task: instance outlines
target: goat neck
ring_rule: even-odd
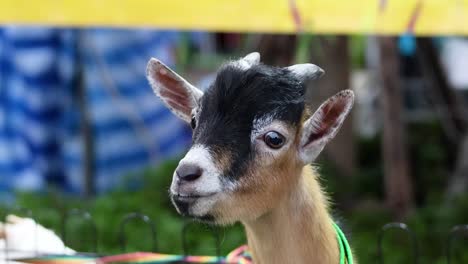
[[[261,264],[288,263],[338,263],[339,257],[339,251],[335,232],[332,224],[332,220],[328,212],[328,203],[327,198],[321,189],[316,175],[309,165],[303,168],[300,178],[289,193],[285,195],[277,207],[260,217],[252,221],[243,222],[245,227],[248,240],[249,247],[256,262]]]

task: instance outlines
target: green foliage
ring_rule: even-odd
[[[415,232],[419,245],[420,263],[446,263],[447,238],[451,227],[463,223],[468,223],[468,196],[459,198],[448,206],[440,204],[436,204],[417,209],[405,221],[410,228]],[[345,214],[346,223],[351,231],[350,242],[360,263],[378,263],[377,252],[377,244],[379,231],[384,224],[392,221],[390,214],[382,207],[375,203],[363,205],[350,212]],[[412,243],[407,234],[397,230],[393,230],[385,233],[383,244],[385,263],[414,263],[412,260]],[[468,263],[468,240],[465,233],[465,236],[460,235],[455,237],[452,255],[452,263]]]
[[[366,40],[367,36],[361,35],[354,35],[349,37],[350,39],[350,45],[351,65],[353,69],[360,69],[365,67],[365,54]]]

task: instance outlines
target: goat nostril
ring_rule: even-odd
[[[201,177],[203,170],[198,166],[191,164],[185,164],[180,166],[176,169],[176,173],[179,179],[183,181],[193,181]]]

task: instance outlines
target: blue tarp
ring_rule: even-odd
[[[119,183],[122,176],[179,154],[186,148],[190,140],[190,133],[187,126],[173,116],[154,95],[145,78],[146,63],[150,57],[158,57],[170,66],[175,63],[173,48],[179,37],[178,33],[169,31],[108,29],[90,29],[86,30],[7,26],[0,29],[0,191],[21,190],[41,190],[51,183],[71,192],[81,192],[83,188],[83,141],[77,95],[77,73],[81,66],[83,70],[86,103],[90,114],[95,143],[95,179],[97,192],[105,191]]]

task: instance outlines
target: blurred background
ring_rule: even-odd
[[[332,1],[198,1],[197,5],[182,1],[66,1],[41,0],[37,1],[0,1],[0,193],[1,213],[31,214],[41,224],[58,232],[67,229],[67,246],[82,251],[94,251],[89,224],[79,219],[72,220],[64,227],[62,220],[68,210],[77,208],[91,212],[98,228],[98,252],[121,253],[118,233],[120,220],[129,212],[139,212],[150,216],[157,226],[158,252],[182,254],[181,232],[184,221],[169,202],[167,192],[175,166],[190,145],[191,129],[170,113],[154,95],[145,78],[145,66],[150,57],[157,57],[202,90],[209,85],[217,68],[223,61],[240,57],[252,51],[259,51],[265,64],[281,66],[309,62],[320,65],[327,72],[323,78],[310,86],[307,100],[314,110],[325,99],[340,90],[354,89],[357,99],[355,107],[338,136],[327,147],[318,162],[323,184],[333,198],[333,212],[349,232],[352,245],[361,263],[377,263],[377,237],[383,224],[394,221],[406,222],[418,237],[421,263],[445,263],[446,248],[449,231],[455,225],[468,223],[468,38],[468,1],[457,0],[409,1],[398,0]],[[397,231],[387,235],[383,241],[387,263],[412,263],[411,242],[404,233]],[[188,239],[191,254],[214,255],[216,251],[210,227],[194,223]],[[147,227],[138,222],[127,225],[127,251],[153,250]],[[242,228],[237,225],[220,229],[222,255],[246,242]],[[468,263],[468,238],[466,234],[455,237],[452,250],[454,263]]]

